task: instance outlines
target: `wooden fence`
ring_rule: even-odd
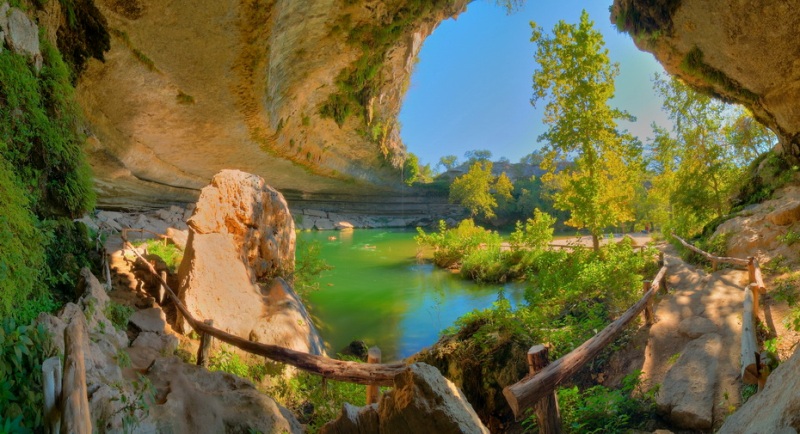
[[[718,257],[695,247],[676,235],[672,234],[675,239],[688,249],[702,256],[712,264],[712,268],[715,272],[721,262],[737,266],[744,266],[748,269],[749,283],[744,289],[741,343],[741,376],[743,383],[758,385],[759,391],[763,388],[768,372],[768,368],[761,360],[755,330],[755,324],[758,318],[761,297],[766,291],[759,263],[753,256],[746,259],[729,257]]]
[[[652,303],[654,295],[660,290],[666,293],[666,267],[663,263],[663,253],[660,257],[660,269],[651,282],[644,281],[644,296],[603,330],[566,355],[548,365],[546,348],[542,345],[533,346],[528,353],[529,375],[518,382],[505,388],[503,392],[515,416],[519,417],[526,409],[534,407],[541,433],[561,433],[561,425],[554,389],[560,384],[574,375],[588,362],[613,341],[622,330],[640,313],[645,312],[645,320],[648,325],[653,323]]]

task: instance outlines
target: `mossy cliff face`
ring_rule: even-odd
[[[800,26],[800,8],[793,2],[770,0],[744,2],[737,0],[704,1],[700,0],[615,0],[611,12],[611,19],[620,29],[629,32],[639,48],[652,53],[668,72],[676,75],[699,90],[749,107],[758,119],[778,134],[784,150],[796,158],[800,156],[800,45],[797,39],[797,30]]]
[[[395,120],[421,43],[441,21],[462,11],[467,0],[388,1],[323,0],[311,2],[263,0],[203,0],[164,2],[148,0],[95,0],[108,25],[112,45],[103,62],[90,60],[77,85],[78,98],[90,124],[89,157],[95,172],[100,205],[141,206],[177,201],[193,201],[201,187],[220,169],[235,168],[262,176],[277,189],[313,193],[352,193],[355,189],[366,192],[393,188],[401,183],[399,167],[405,153]]]

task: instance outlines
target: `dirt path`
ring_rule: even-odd
[[[726,416],[739,407],[741,399],[741,382],[739,378],[739,361],[743,290],[748,278],[746,271],[724,269],[710,274],[682,261],[671,247],[665,247],[665,260],[668,267],[668,281],[670,294],[659,301],[655,309],[656,322],[650,329],[641,369],[647,382],[652,385],[660,384],[660,392],[658,401],[661,412],[676,425],[696,429],[707,429],[705,416],[715,429],[720,426]],[[694,402],[693,399],[706,402]]]

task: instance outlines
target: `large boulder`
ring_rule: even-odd
[[[695,430],[706,430],[711,428],[713,423],[713,416],[714,396],[718,379],[718,358],[721,352],[722,342],[720,335],[713,333],[708,333],[690,342],[676,362],[667,373],[657,398],[658,411],[675,425],[681,428]]]
[[[796,433],[800,431],[800,375],[800,351],[795,351],[794,355],[783,363],[769,376],[764,389],[752,397],[735,413],[727,418],[718,433],[730,434],[747,433]]]
[[[216,327],[243,338],[316,354],[324,353],[324,347],[308,313],[297,295],[289,285],[278,276],[293,271],[295,239],[294,225],[283,197],[259,177],[241,172],[226,170],[214,177],[211,184],[204,189],[193,215],[189,220],[189,233],[184,256],[178,271],[179,296],[194,317],[200,320],[213,319]],[[184,331],[188,330],[184,324],[178,324]]]
[[[15,7],[10,7],[8,3],[3,3],[0,7],[0,33],[3,37],[0,40],[0,49],[2,49],[3,41],[14,52],[25,55],[33,60],[36,70],[39,71],[42,66],[43,60],[40,49],[39,40],[39,30],[36,24],[21,10]]]
[[[188,221],[190,231],[196,234],[229,234],[239,255],[248,268],[251,280],[288,275],[294,271],[295,237],[294,223],[283,195],[265,183],[261,177],[236,170],[223,170],[213,177],[210,184],[203,189],[193,214]]]
[[[104,314],[110,300],[103,287],[88,269],[83,269],[79,289],[82,294],[77,303],[68,303],[57,316],[42,313],[37,320],[49,333],[51,340],[50,344],[60,355],[64,353],[64,331],[71,321],[86,321],[88,333],[82,337],[86,351],[84,361],[88,400],[91,416],[92,432],[171,432],[175,433],[226,432],[303,433],[302,426],[289,411],[261,392],[250,382],[223,372],[212,372],[194,365],[187,364],[171,354],[178,344],[174,336],[160,332],[141,332],[130,348],[126,333],[115,328]]]
[[[368,406],[360,409],[345,404],[341,417],[327,424],[319,431],[322,434],[379,433],[383,434],[428,433],[434,434],[489,433],[461,392],[454,384],[442,376],[436,368],[423,363],[414,363],[393,378],[393,389],[381,396],[377,405]]]

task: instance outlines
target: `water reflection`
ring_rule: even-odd
[[[350,232],[309,232],[298,234],[299,238],[307,241],[316,240],[321,244],[321,256],[336,268],[319,278],[319,290],[310,295],[310,309],[330,352],[335,353],[356,338],[380,347],[386,361],[405,357],[436,341],[441,330],[452,325],[458,317],[469,311],[490,306],[501,294],[515,305],[523,300],[521,284],[477,285],[447,271],[436,269],[432,264],[418,264],[416,260],[417,247],[413,239],[415,231],[357,230]],[[328,240],[329,236],[336,236],[336,240]]]

